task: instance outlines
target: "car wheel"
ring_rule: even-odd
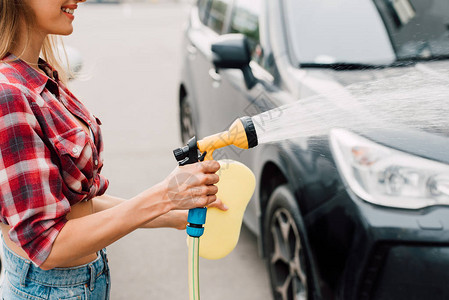
[[[267,265],[270,277],[272,292],[275,300],[307,300],[311,295],[309,282],[307,254],[303,242],[302,220],[294,197],[285,184],[275,189],[270,198],[264,221],[264,248],[267,259]]]
[[[192,110],[188,99],[188,96],[186,96],[181,100],[180,107],[180,116],[181,134],[181,138],[183,143],[186,144],[189,140],[191,138],[195,135],[195,128],[193,120]]]

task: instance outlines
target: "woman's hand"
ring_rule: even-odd
[[[185,230],[188,223],[188,210],[173,210],[163,215],[144,225],[142,228],[158,228],[165,227],[172,228],[180,230]],[[228,210],[228,208],[220,199],[216,199],[213,203],[208,206],[208,208],[214,207],[224,211]]]
[[[173,210],[149,223],[149,228],[156,227],[167,227],[176,229],[181,230],[185,230],[188,223],[187,221],[188,217],[188,210]],[[220,199],[216,199],[213,203],[208,206],[208,208],[214,207],[224,211],[228,210],[228,208]],[[157,223],[161,222],[161,224]]]
[[[166,197],[172,204],[174,210],[184,210],[199,207],[205,207],[216,201],[216,193],[218,192],[218,188],[214,185],[220,180],[216,173],[220,167],[219,163],[215,161],[205,161],[176,168],[164,181],[166,186]]]

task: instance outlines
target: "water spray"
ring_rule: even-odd
[[[178,163],[181,166],[195,163],[200,161],[213,159],[213,152],[217,149],[231,145],[235,146],[242,149],[247,149],[252,148],[258,145],[258,140],[255,127],[251,118],[246,116],[234,121],[227,131],[206,137],[198,142],[195,136],[189,140],[186,146],[174,150],[173,152]],[[189,252],[188,257],[189,291],[189,300],[199,300],[199,266],[198,262],[199,258],[199,238],[204,234],[204,226],[206,219],[207,208],[196,208],[189,210],[188,216],[188,223],[186,231],[188,235]]]

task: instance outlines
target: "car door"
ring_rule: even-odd
[[[247,115],[252,116],[270,108],[275,107],[274,103],[271,103],[269,92],[272,88],[273,77],[262,67],[263,55],[262,46],[260,42],[260,32],[259,19],[261,15],[263,0],[235,0],[229,17],[229,22],[225,25],[224,34],[231,33],[238,33],[245,34],[249,43],[252,56],[252,60],[250,64],[251,70],[258,82],[254,87],[250,88],[246,86],[243,74],[240,69],[221,69],[217,70],[213,69],[209,70],[209,74],[214,80],[214,98],[208,100],[216,111],[215,117],[210,120],[211,129],[209,133],[226,130],[229,126],[236,118]],[[236,158],[235,154],[232,158]]]
[[[250,66],[251,70],[258,82],[251,89],[246,86],[242,71],[238,69],[219,69],[217,75],[217,82],[215,86],[216,93],[214,99],[209,100],[214,103],[218,113],[222,114],[221,118],[216,118],[211,125],[214,130],[209,133],[225,130],[237,118],[243,116],[253,116],[277,107],[285,103],[285,94],[275,85],[276,79],[270,71],[273,61],[270,56],[270,51],[263,23],[265,4],[265,0],[235,0],[225,33],[238,33],[246,35],[252,55]],[[259,167],[254,151],[264,151],[261,147],[250,150],[243,150],[232,146],[215,151],[215,159],[229,158],[242,162],[254,171]],[[257,203],[250,200],[245,215],[246,224],[253,225],[253,230],[258,231],[254,225],[258,223]],[[275,111],[272,113],[280,113]]]
[[[213,125],[222,115],[218,113],[218,107],[216,107],[216,100],[218,91],[216,87],[216,81],[211,70],[213,70],[211,46],[215,40],[223,31],[224,25],[229,17],[230,8],[232,0],[200,0],[198,3],[198,13],[196,19],[192,17],[190,23],[190,27],[187,33],[187,38],[186,49],[189,57],[188,62],[189,65],[187,69],[191,70],[189,74],[192,87],[187,92],[193,97],[192,101],[195,106],[196,114],[196,124],[197,136],[200,138],[212,133],[216,128],[224,129]]]

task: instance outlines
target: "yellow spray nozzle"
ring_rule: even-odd
[[[247,149],[255,147],[258,143],[257,136],[253,122],[250,117],[245,116],[234,121],[231,125],[228,130],[207,137],[197,142],[197,146],[199,151],[203,153],[206,152],[205,160],[212,160],[214,150],[227,146],[232,145],[242,149]]]

